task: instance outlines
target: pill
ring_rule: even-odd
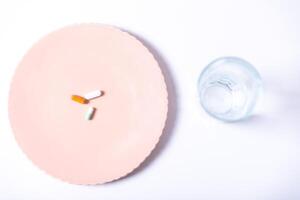
[[[92,107],[89,107],[85,115],[85,119],[88,120],[92,120],[96,111],[96,108]]]
[[[89,101],[85,98],[78,95],[72,95],[72,100],[81,104],[87,104]]]
[[[103,95],[103,91],[97,90],[95,91],[93,91],[84,95],[84,98],[88,100],[89,100],[99,97]]]

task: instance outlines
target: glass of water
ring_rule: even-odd
[[[234,57],[222,57],[224,58],[219,58],[208,64],[199,77],[197,85],[201,104],[205,111],[212,116],[223,121],[231,122],[241,120],[248,117],[252,112],[257,102],[259,96],[262,90],[262,81],[260,76],[256,69],[248,62],[240,58]]]

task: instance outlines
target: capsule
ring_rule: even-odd
[[[92,120],[96,111],[96,108],[92,107],[89,107],[85,115],[85,119],[88,120]]]
[[[78,103],[83,104],[87,104],[89,101],[85,98],[78,95],[72,95],[72,100]]]

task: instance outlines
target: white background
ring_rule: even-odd
[[[296,200],[300,199],[300,63],[300,0],[218,0],[195,1],[189,0],[172,0],[168,1],[158,0],[106,0],[74,0],[70,1],[60,0],[0,0],[0,200],[20,199],[43,200],[78,199],[93,200],[106,199],[141,199],[145,200],[164,199],[241,200]],[[67,25],[84,22],[94,22],[114,25],[128,31],[142,39],[158,59],[167,79],[171,101],[169,118],[166,129],[161,141],[149,159],[136,171],[126,178],[109,184],[94,186],[81,186],[68,184],[46,175],[28,161],[15,142],[9,125],[7,105],[10,80],[18,63],[30,46],[47,33]],[[218,57],[228,55],[242,57],[255,65],[263,77],[265,86],[265,94],[259,107],[251,119],[239,123],[229,124],[214,120],[204,113],[200,106],[197,98],[196,83],[199,74],[206,64]]]

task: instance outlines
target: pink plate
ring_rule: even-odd
[[[50,34],[38,42],[24,57],[17,70],[12,82],[9,103],[9,111],[11,124],[17,142],[29,158],[38,166],[51,175],[68,182],[78,184],[97,184],[112,181],[124,176],[131,172],[140,165],[151,152],[159,140],[162,133],[167,115],[168,103],[166,85],[160,68],[151,53],[137,39],[125,32],[109,26],[90,24],[67,27]],[[82,95],[95,90],[103,90],[105,94],[85,105],[77,103],[71,100],[71,95]],[[84,114],[90,106],[95,107],[97,110],[92,120],[86,120]]]

